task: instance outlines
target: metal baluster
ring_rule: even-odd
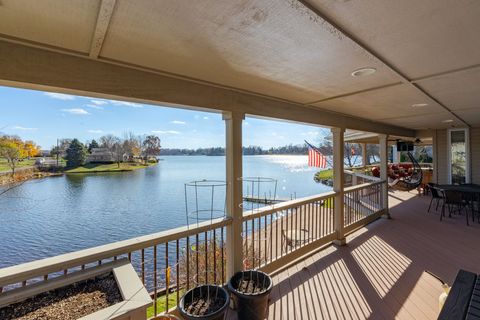
[[[261,244],[262,240],[261,235],[262,237],[261,228],[261,217],[259,217],[258,220],[258,233],[259,231],[258,238],[258,268],[260,268],[261,264]]]
[[[248,259],[248,224],[246,220],[244,223],[244,232],[245,240],[244,238],[245,246],[244,259]],[[223,231],[222,234],[223,236]]]
[[[176,293],[176,298],[177,306],[180,300],[179,294],[180,290],[179,273],[179,239],[177,239],[176,242],[176,284],[177,288]]]
[[[208,263],[208,232],[205,232],[204,236],[205,242],[205,284],[208,284],[208,272],[209,268]]]
[[[157,290],[158,292],[157,283],[157,245],[154,245],[153,249],[154,267],[154,309],[154,316],[158,315],[157,314]]]
[[[221,264],[222,282],[222,286],[225,282],[225,273],[224,252],[225,248],[224,241],[224,227],[222,227],[221,230],[221,244],[222,242],[221,251]]]
[[[268,227],[267,221],[267,217],[265,214],[264,219],[264,244],[265,260],[265,264],[266,264],[268,260],[267,259],[267,238],[268,240],[267,233],[267,225]]]
[[[217,284],[216,269],[217,265],[216,258],[216,229],[215,229],[211,232],[213,232],[213,283],[216,284]]]
[[[254,220],[256,219],[252,219],[252,234],[251,232],[252,238],[252,267],[254,270],[255,266],[255,230],[255,225]]]
[[[141,279],[143,284],[145,284],[145,268],[144,264],[145,260],[145,249],[141,249]]]
[[[169,291],[170,279],[169,256],[169,242],[166,242],[165,245],[165,269],[166,289],[166,312],[168,312],[169,308]]]
[[[273,226],[273,214],[274,213],[270,214],[270,255],[269,253],[270,258],[270,262],[274,261],[273,260]]]
[[[195,235],[196,241],[196,274],[196,282],[198,286],[199,280],[199,249],[198,245],[199,241],[199,235],[197,234]]]
[[[189,290],[190,278],[190,237],[187,237],[186,240],[186,288],[187,292]]]

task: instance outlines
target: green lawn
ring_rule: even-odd
[[[116,163],[110,164],[97,164],[90,163],[73,169],[65,170],[66,173],[91,173],[112,172],[116,172],[131,171],[148,167],[155,164],[151,164],[145,165],[141,164],[121,163],[119,167]]]
[[[161,295],[163,296],[158,297],[156,302],[157,306],[157,314],[159,314],[165,311],[166,311],[166,295]],[[169,294],[168,299],[168,306],[170,310],[174,306],[178,303],[177,302],[176,298],[177,296],[176,292],[173,292]],[[153,305],[147,308],[147,319],[148,319],[154,316],[154,307]],[[180,290],[179,295],[180,299],[182,297],[184,290]]]
[[[328,170],[323,170],[316,173],[315,175],[318,180],[324,180],[333,178],[333,170],[331,169],[326,169]]]
[[[35,161],[35,159],[29,159],[31,160],[25,159],[23,160],[18,162],[16,168],[27,167],[25,166],[30,166],[34,165]],[[6,159],[2,158],[0,158],[0,172],[9,171],[11,171],[11,169]]]

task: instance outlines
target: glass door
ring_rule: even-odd
[[[468,129],[448,129],[448,173],[449,183],[456,184],[462,184],[470,182],[469,166],[469,142]]]

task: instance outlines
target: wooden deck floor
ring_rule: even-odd
[[[348,245],[343,247],[331,246],[322,251],[274,276],[274,284],[269,311],[269,319],[407,319],[436,319],[438,312],[438,297],[442,291],[440,282],[424,271],[429,270],[447,282],[452,283],[460,267],[480,274],[480,225],[476,222],[467,228],[464,217],[448,218],[440,223],[438,213],[426,213],[430,197],[418,197],[414,192],[395,192],[390,194],[391,220],[381,219],[347,237]],[[235,312],[230,312],[230,319],[236,319]]]

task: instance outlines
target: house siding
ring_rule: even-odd
[[[443,130],[436,130],[437,155],[436,164],[437,162],[437,183],[444,184],[448,183],[448,168],[447,137],[447,129]]]
[[[479,167],[480,161],[480,128],[473,128],[471,129],[470,130],[470,140],[471,162],[471,167],[472,183],[480,184],[480,165]]]

